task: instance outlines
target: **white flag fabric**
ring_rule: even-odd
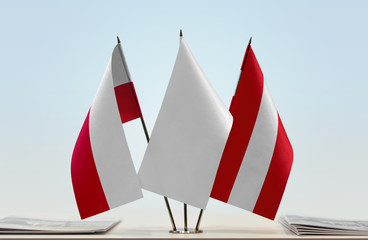
[[[141,113],[138,101],[136,97],[133,84],[130,80],[128,69],[127,69],[120,44],[118,44],[114,49],[96,96],[87,115],[74,148],[71,165],[71,173],[74,192],[81,218],[86,218],[140,198],[142,197],[142,193],[126,140],[122,124],[140,117]]]
[[[219,164],[232,124],[232,116],[215,91],[198,64],[183,38],[181,36],[179,50],[175,64],[167,90],[138,174],[142,188],[199,208],[205,209],[209,198]]]

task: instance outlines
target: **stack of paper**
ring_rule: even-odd
[[[36,234],[60,234],[83,233],[100,233],[105,232],[110,229],[117,224],[120,220],[112,220],[90,221],[72,221],[50,220],[29,218],[11,217],[7,217],[0,220],[0,234],[18,233],[29,234],[31,233]]]
[[[363,235],[368,235],[368,221],[358,221],[338,220],[321,218],[309,217],[298,216],[292,215],[288,215],[279,219],[282,225],[294,233],[298,235],[356,235],[354,236]]]

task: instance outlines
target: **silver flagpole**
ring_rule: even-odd
[[[129,82],[131,82],[131,78],[130,74],[123,52],[120,40],[118,36],[117,35],[117,39],[119,46],[119,51],[121,55],[123,64],[126,70]],[[164,195],[165,204],[167,208],[172,226],[174,232],[175,231],[177,230],[173,216],[171,210],[169,202],[167,197],[165,196]],[[150,139],[149,136],[145,122],[142,113],[142,115],[140,118],[145,135],[148,144]]]

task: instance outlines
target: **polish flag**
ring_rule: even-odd
[[[71,164],[71,174],[74,192],[80,215],[82,219],[92,216],[116,207],[143,197],[139,182],[128,147],[122,124],[142,116],[139,104],[136,95],[133,84],[130,80],[130,75],[124,57],[120,42],[114,49],[101,83],[81,130],[73,152]]]
[[[252,49],[249,44],[241,68],[242,71],[236,92],[230,107],[230,111],[233,117],[233,123],[231,131],[224,150],[211,194],[211,197],[238,207],[245,209],[262,216],[273,220],[274,219],[284,192],[293,161],[293,150],[264,80],[262,72]]]

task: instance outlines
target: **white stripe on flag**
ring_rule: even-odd
[[[275,145],[277,135],[278,123],[278,117],[277,112],[266,84],[264,83],[262,98],[256,122],[245,154],[236,179],[229,197],[228,203],[238,207],[252,211],[253,210],[264,182],[272,157]]]
[[[123,59],[124,55],[123,55],[119,52],[124,50],[119,50],[120,47],[119,44],[114,48],[111,60],[111,66],[113,77],[114,75],[113,81],[113,85],[114,87],[130,82],[130,74],[125,62],[125,59],[123,63]]]
[[[98,173],[109,207],[113,208],[132,201],[142,197],[142,194],[139,183],[125,137],[124,131],[122,127],[118,108],[115,96],[113,82],[111,66],[111,58],[95,98],[91,106],[89,123],[91,144],[93,155]]]

